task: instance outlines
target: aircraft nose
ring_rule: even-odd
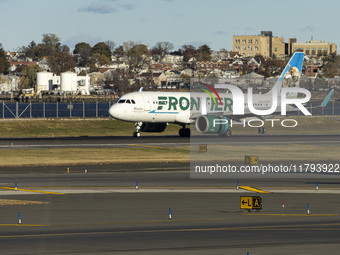
[[[109,110],[109,115],[113,118],[117,118],[117,110],[114,108],[116,108],[115,105],[112,105]]]

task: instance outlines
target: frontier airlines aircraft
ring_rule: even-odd
[[[117,102],[110,107],[109,112],[110,116],[116,119],[135,123],[136,130],[133,134],[134,137],[140,137],[140,132],[163,132],[168,123],[174,123],[182,126],[178,134],[183,137],[190,137],[190,128],[185,127],[193,123],[198,131],[204,133],[215,133],[221,136],[230,136],[232,132],[228,129],[230,121],[239,121],[248,117],[255,117],[264,120],[274,115],[286,115],[286,111],[295,111],[300,110],[306,115],[312,115],[302,104],[309,101],[311,96],[309,91],[299,87],[299,83],[304,55],[304,53],[296,52],[292,57],[283,71],[278,80],[271,90],[265,94],[252,94],[252,88],[248,88],[248,93],[244,94],[238,87],[228,84],[215,84],[214,87],[203,83],[191,89],[191,92],[152,92],[142,91],[129,93],[119,98]],[[326,105],[333,91],[331,91],[321,106]],[[305,98],[297,98],[298,93],[304,94]],[[265,129],[261,127],[258,133],[264,133]],[[219,89],[219,94],[215,89]]]

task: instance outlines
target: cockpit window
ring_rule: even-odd
[[[135,104],[135,101],[131,99],[122,99],[118,100],[118,102],[119,104],[124,103],[131,104]]]

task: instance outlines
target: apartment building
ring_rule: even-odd
[[[237,35],[233,36],[233,51],[238,52],[245,57],[251,57],[259,54],[265,57],[276,57],[280,58],[285,56],[286,52],[286,46],[284,38],[276,37],[273,36],[272,31],[262,31],[260,35]]]
[[[333,53],[337,53],[337,45],[334,43],[328,43],[322,40],[310,40],[305,43],[301,42],[296,42],[292,44],[292,46],[293,52],[302,50],[305,54],[305,55],[320,56],[325,56]]]

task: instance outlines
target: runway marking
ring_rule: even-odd
[[[25,189],[21,189],[17,188],[17,189],[9,187],[0,187],[0,189],[11,190],[20,191],[31,192],[40,193],[49,194],[62,195],[66,195],[66,193],[53,192],[43,191],[35,190]]]
[[[0,226],[7,226],[22,227],[48,227],[52,225],[42,225],[26,224],[0,224]]]
[[[301,146],[314,146],[316,145],[306,144],[302,144],[292,143],[288,145]]]
[[[258,189],[253,187],[247,186],[239,186],[239,188],[249,191],[255,192],[258,193],[271,193],[271,192]]]
[[[141,147],[152,148],[163,149],[164,147],[155,146],[147,145],[143,145],[133,144],[129,144],[129,146]]]
[[[118,222],[106,222],[90,223],[68,224],[53,224],[45,225],[15,224],[0,224],[0,226],[11,226],[15,227],[19,226],[42,227],[60,227],[83,226],[106,225],[119,225],[142,224],[147,224],[166,223],[170,224],[175,223],[188,222],[221,221],[229,221],[240,220],[245,219],[242,217],[236,217],[232,218],[226,218],[204,219],[200,219],[166,220],[144,221]],[[311,215],[303,214],[249,214],[245,213],[242,215],[253,216],[268,216],[266,217],[261,217],[261,219],[268,219],[281,218],[282,216],[291,217],[329,217],[340,216],[340,214],[309,214]],[[340,225],[340,223],[335,223],[335,225]],[[237,227],[240,228],[249,228],[247,227]],[[267,227],[272,227],[270,226],[264,226]],[[305,226],[304,224],[300,226]]]
[[[340,228],[333,228],[340,225],[340,223],[330,223],[328,224],[317,224],[295,225],[285,225],[263,226],[255,226],[251,227],[247,226],[243,227],[233,227],[211,228],[194,228],[172,229],[150,229],[142,230],[110,231],[88,232],[84,233],[80,232],[74,233],[61,233],[39,234],[13,235],[6,235],[0,236],[0,238],[14,238],[37,237],[44,237],[67,236],[74,236],[97,235],[117,234],[146,233],[155,233],[178,232],[192,232],[215,231],[257,231],[261,230],[268,231],[283,231],[281,230],[292,231],[310,230],[321,231],[319,230],[328,231],[340,231]]]
[[[340,216],[340,214],[305,214],[307,213],[303,214],[259,214],[255,213],[255,214],[244,213],[244,215],[251,216],[274,216],[297,217],[325,217]]]

